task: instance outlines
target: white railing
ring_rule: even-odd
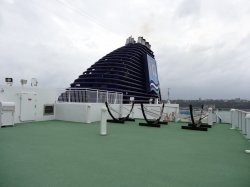
[[[231,123],[232,125],[231,129],[236,129],[240,130],[241,133],[248,139],[250,139],[250,112],[248,112],[241,110],[235,109],[231,109]],[[245,150],[246,153],[250,153],[250,150]]]
[[[249,116],[250,112],[248,112],[241,110],[235,109],[231,109],[231,119],[232,129],[238,129],[240,130],[242,134],[246,135],[247,138],[250,139],[250,121]]]
[[[64,89],[61,89],[57,91],[57,102],[68,102],[87,103],[103,103],[107,101],[108,103],[115,104],[122,104],[123,102],[123,93],[121,92],[115,92],[104,90],[98,90],[86,88],[68,88]]]

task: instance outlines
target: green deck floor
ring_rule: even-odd
[[[108,136],[99,136],[99,123],[86,124],[60,121],[47,121],[34,123],[20,124],[14,127],[0,128],[0,187],[36,187],[55,186],[62,187],[66,186],[105,187],[119,187],[123,186],[138,187],[156,187],[161,186],[168,187],[250,187],[250,156],[243,151],[250,148],[250,142],[245,139],[238,130],[229,130],[229,124],[217,124],[207,132],[190,131],[179,129],[182,124],[172,123],[161,128],[139,127],[138,123],[128,122],[124,125],[120,124],[108,124]]]

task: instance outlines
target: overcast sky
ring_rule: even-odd
[[[158,72],[163,98],[166,98],[167,88],[170,88],[171,99],[192,99],[205,98],[222,99],[241,98],[250,99],[250,0],[138,0],[17,0],[0,0],[0,84],[4,84],[4,77],[14,77],[14,85],[20,85],[20,78],[26,79],[37,78],[39,87],[46,87],[63,88],[68,86],[89,67],[105,55],[115,49],[124,45],[126,38],[131,35],[136,38],[141,35],[150,43],[154,52],[158,67]]]

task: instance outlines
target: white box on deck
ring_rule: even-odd
[[[15,103],[13,102],[1,102],[0,100],[0,127],[5,126],[13,126],[14,124],[14,117],[15,107]]]

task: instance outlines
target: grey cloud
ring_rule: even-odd
[[[240,97],[249,98],[250,88],[247,86],[250,70],[242,60],[241,57],[245,55],[245,51],[241,50],[240,46],[236,46],[237,50],[231,50],[229,49],[220,51],[220,48],[215,46],[200,46],[200,50],[198,46],[191,47],[189,51],[176,49],[172,46],[168,46],[164,51],[170,51],[169,53],[163,52],[159,55],[159,61],[163,59],[169,59],[169,61],[163,65],[161,62],[158,63],[158,66],[163,66],[164,68],[158,68],[161,83],[164,82],[161,86],[163,94],[166,94],[167,87],[170,87],[175,94],[174,98],[191,98],[196,99],[200,97],[203,98],[215,98],[219,99],[224,98],[229,98]],[[206,53],[207,49],[211,52]],[[193,94],[186,94],[191,93]]]
[[[0,63],[1,85],[5,76],[13,76],[17,85],[19,79],[37,77],[41,87],[67,87],[84,71],[100,58],[115,49],[124,45],[126,37],[132,35],[136,37],[142,35],[149,41],[155,54],[158,65],[158,70],[163,96],[166,97],[167,88],[171,87],[171,98],[233,98],[237,97],[250,98],[250,89],[245,86],[250,78],[249,59],[250,39],[249,35],[250,31],[248,22],[250,15],[245,7],[249,5],[248,1],[242,0],[235,7],[233,1],[224,0],[219,2],[215,0],[205,1],[194,0],[172,1],[161,0],[140,2],[132,0],[122,1],[108,0],[104,2],[95,0],[77,1],[62,0],[44,1],[35,0],[11,1],[0,1]],[[220,13],[224,7],[229,7],[231,14]],[[235,14],[238,21],[229,22]]]

